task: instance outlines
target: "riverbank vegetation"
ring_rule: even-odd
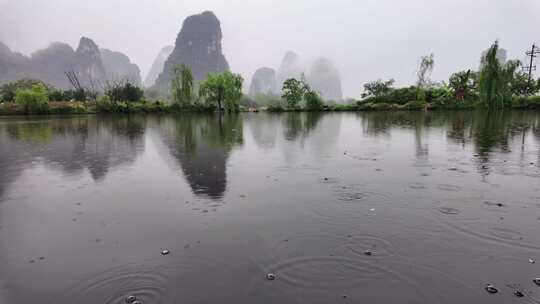
[[[475,108],[498,109],[510,108],[523,109],[540,109],[540,79],[534,79],[521,69],[521,62],[516,60],[503,61],[498,57],[499,45],[497,41],[482,55],[479,71],[467,70],[453,73],[447,81],[435,82],[429,78],[435,66],[435,58],[433,54],[421,57],[417,73],[417,79],[414,85],[403,87],[394,87],[395,80],[376,80],[364,84],[360,100],[349,100],[337,102],[323,100],[319,92],[312,89],[304,77],[285,79],[280,95],[263,95],[252,97],[242,94],[243,79],[240,75],[229,72],[210,74],[203,81],[195,82],[190,66],[178,65],[173,68],[169,92],[157,92],[152,89],[146,91],[128,80],[111,81],[103,84],[101,89],[82,87],[75,74],[67,72],[66,76],[74,88],[62,91],[35,79],[23,79],[0,86],[0,115],[15,114],[51,114],[122,113],[199,112],[233,112],[266,110],[275,112],[294,111],[381,111],[406,110],[471,109]]]

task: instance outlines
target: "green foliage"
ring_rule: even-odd
[[[511,81],[510,86],[511,93],[515,96],[521,96],[534,95],[540,91],[540,79],[536,80],[532,78],[529,84],[529,75],[526,73],[520,71],[515,73]]]
[[[387,81],[383,81],[379,79],[379,80],[374,81],[364,84],[364,91],[362,94],[362,98],[371,97],[381,97],[386,96],[392,91],[392,87],[394,83],[394,79],[391,79]]]
[[[477,73],[470,71],[472,70],[466,70],[468,71],[463,71],[452,74],[449,80],[449,86],[453,92],[453,95],[456,100],[463,101],[473,96],[475,91],[477,87]]]
[[[294,78],[290,78],[285,81],[283,85],[282,92],[282,98],[286,100],[289,108],[294,109],[298,107],[306,91],[306,86],[304,82],[300,80],[300,81]]]
[[[30,89],[20,89],[16,91],[15,96],[15,101],[20,110],[27,114],[34,114],[47,113],[49,105],[48,103],[49,99],[47,89],[46,87],[40,84],[36,84]]]
[[[40,80],[27,78],[22,79],[18,80],[5,84],[0,87],[0,101],[9,102],[14,102],[16,93],[18,90],[27,90],[31,89],[36,85],[40,85],[46,88],[49,87],[45,83]]]
[[[142,89],[126,80],[120,81],[109,82],[106,87],[105,91],[105,95],[109,97],[112,102],[124,101],[127,102],[136,102],[141,100],[145,92]]]
[[[171,87],[173,99],[179,106],[184,108],[189,107],[192,103],[194,96],[194,89],[193,76],[191,68],[184,64],[176,65],[173,69],[173,77],[171,81]]]
[[[320,95],[316,92],[311,90],[309,90],[304,93],[304,98],[306,105],[306,109],[311,110],[319,110],[323,108],[324,104],[324,102]]]
[[[484,58],[482,58],[482,68],[479,74],[479,89],[480,99],[484,105],[490,108],[503,108],[506,102],[511,101],[512,93],[510,85],[513,79],[515,73],[520,64],[519,61],[510,61],[504,64],[499,61],[496,55],[499,47],[497,40],[491,47]]]
[[[241,88],[242,89],[243,78],[239,75],[227,71],[217,74],[209,74],[206,80],[202,81],[199,88],[199,96],[205,100],[208,105],[216,106],[220,112],[224,108],[230,112],[237,112],[239,108],[238,102],[242,96]]]

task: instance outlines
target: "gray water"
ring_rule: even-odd
[[[144,303],[540,303],[540,288],[531,281],[540,274],[540,114],[520,112],[493,113],[451,112],[444,113],[276,114],[257,113],[234,116],[86,116],[38,118],[0,117],[0,303],[13,304],[48,303],[121,303],[131,294]],[[490,295],[483,288],[492,283],[500,292]],[[523,298],[512,295],[516,288],[524,292]],[[266,280],[267,273],[275,273],[275,280]]]

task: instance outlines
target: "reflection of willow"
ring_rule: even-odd
[[[187,115],[179,117],[167,117],[161,127],[165,142],[169,148],[171,154],[175,157],[183,171],[194,193],[216,199],[221,198],[226,189],[226,163],[233,146],[243,144],[243,134],[241,117],[237,115]],[[172,124],[172,129],[165,127]]]
[[[78,173],[87,168],[94,180],[103,179],[111,167],[118,166],[134,161],[137,154],[144,147],[143,136],[145,125],[145,119],[141,117],[124,116],[120,117],[77,116],[66,118],[42,119],[26,119],[10,120],[5,125],[0,125],[0,129],[5,129],[6,136],[0,136],[0,147],[10,147],[0,155],[0,168],[18,171],[37,158],[43,159],[46,164],[70,174]],[[15,168],[12,160],[16,160],[20,167]]]
[[[290,112],[284,114],[283,121],[285,128],[284,135],[287,140],[295,140],[299,138],[306,138],[309,133],[314,130],[317,126],[321,119],[323,114],[319,112],[312,112],[300,113]]]
[[[524,151],[526,136],[532,128],[534,134],[534,127],[537,122],[538,118],[536,113],[518,112],[485,111],[483,112],[461,112],[450,114],[451,121],[447,135],[450,139],[464,145],[468,142],[472,142],[481,163],[485,163],[489,161],[490,153],[497,149],[501,152],[509,153],[513,150],[512,141],[519,138],[519,145],[522,152]]]

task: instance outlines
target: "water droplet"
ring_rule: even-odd
[[[343,297],[344,299],[348,297],[347,295],[342,295],[342,299]]]
[[[133,304],[142,304],[142,302],[137,300],[132,303]]]
[[[540,286],[540,278],[537,278],[533,279],[533,281],[536,285]]]
[[[266,276],[267,281],[268,280],[272,280],[271,281],[276,279],[276,275],[272,273],[268,273]]]
[[[365,250],[364,253],[365,255],[370,256],[372,255],[372,251],[368,250]]]
[[[374,212],[375,210],[375,208],[371,208],[370,211]]]
[[[161,251],[161,255],[167,255],[171,252],[169,250],[165,249]]]
[[[493,294],[498,292],[498,291],[493,285],[489,284],[485,287],[485,290],[489,293]]]
[[[535,259],[529,258],[529,261],[528,259],[529,263],[533,264],[537,261],[533,260]]]
[[[131,304],[135,302],[137,300],[135,296],[131,295],[129,297],[128,295],[125,299],[126,304],[127,303],[131,303]]]
[[[517,290],[515,290],[513,294],[518,297],[524,297],[524,295],[521,291]]]
[[[39,259],[39,260],[43,260],[46,258],[44,256],[40,256]]]

